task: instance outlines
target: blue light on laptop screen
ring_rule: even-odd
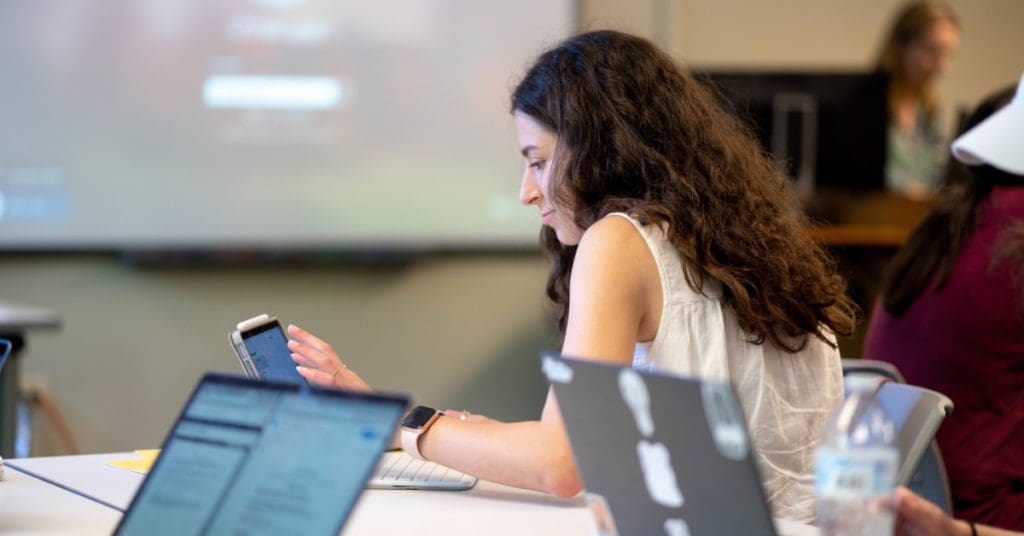
[[[366,477],[389,438],[402,408],[400,404],[260,389],[242,386],[207,383],[198,391],[165,445],[159,462],[130,508],[120,532],[126,534],[230,534],[327,534],[337,530],[359,496]]]

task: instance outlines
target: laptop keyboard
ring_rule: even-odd
[[[473,486],[477,479],[471,476],[436,463],[417,459],[401,451],[385,452],[370,483],[371,487],[400,487],[434,489],[467,489]]]

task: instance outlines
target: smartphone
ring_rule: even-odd
[[[287,338],[277,318],[262,314],[239,323],[236,329],[229,334],[230,343],[238,358],[245,375],[250,378],[292,382],[293,383],[306,383],[305,379],[297,372],[295,363],[291,358],[291,352],[287,346]]]

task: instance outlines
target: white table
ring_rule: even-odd
[[[396,490],[366,490],[345,527],[345,535],[467,534],[495,536],[531,534],[572,535],[595,535],[595,526],[582,499],[563,500],[555,497],[479,480],[473,490],[462,492]],[[109,534],[130,502],[143,479],[143,475],[105,465],[106,461],[133,457],[134,453],[113,453],[109,454],[32,458],[7,460],[8,474],[15,474],[18,481],[35,480],[40,488],[47,487],[49,493],[65,495],[72,502],[85,503],[87,511],[105,513],[104,523],[84,524],[79,532]],[[63,519],[63,511],[36,506],[56,522],[54,532],[63,532],[62,527],[74,527],[78,518]],[[4,519],[23,504],[7,505],[0,501],[0,532],[6,533]],[[34,479],[18,470],[33,474]],[[48,519],[45,515],[35,521]],[[1,482],[1,489],[9,482]],[[74,490],[78,495],[64,489]]]
[[[596,527],[583,498],[564,499],[480,480],[472,490],[459,492],[398,490],[366,490],[345,527],[344,535],[361,536],[424,534],[510,536],[530,535],[589,536],[596,534]],[[143,479],[143,475],[105,465],[106,461],[134,457],[134,452],[19,459],[8,460],[7,481],[0,483],[0,533],[43,531],[62,533],[110,534]],[[779,531],[787,536],[817,536],[817,528],[777,519]]]
[[[39,480],[8,467],[5,471],[5,478],[0,484],[0,533],[5,535],[12,534],[110,534],[122,516],[119,512]]]
[[[118,512],[118,516],[127,508],[145,475],[106,465],[107,461],[138,457],[133,452],[122,452],[103,454],[12,459],[4,461],[9,469],[17,470],[74,493],[79,494]]]

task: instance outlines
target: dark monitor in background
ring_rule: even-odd
[[[883,189],[888,117],[886,99],[886,80],[884,75],[865,72],[732,71],[705,70],[697,72],[698,78],[718,88],[729,111],[745,120],[781,168],[791,177],[802,194],[825,190],[872,191]]]

